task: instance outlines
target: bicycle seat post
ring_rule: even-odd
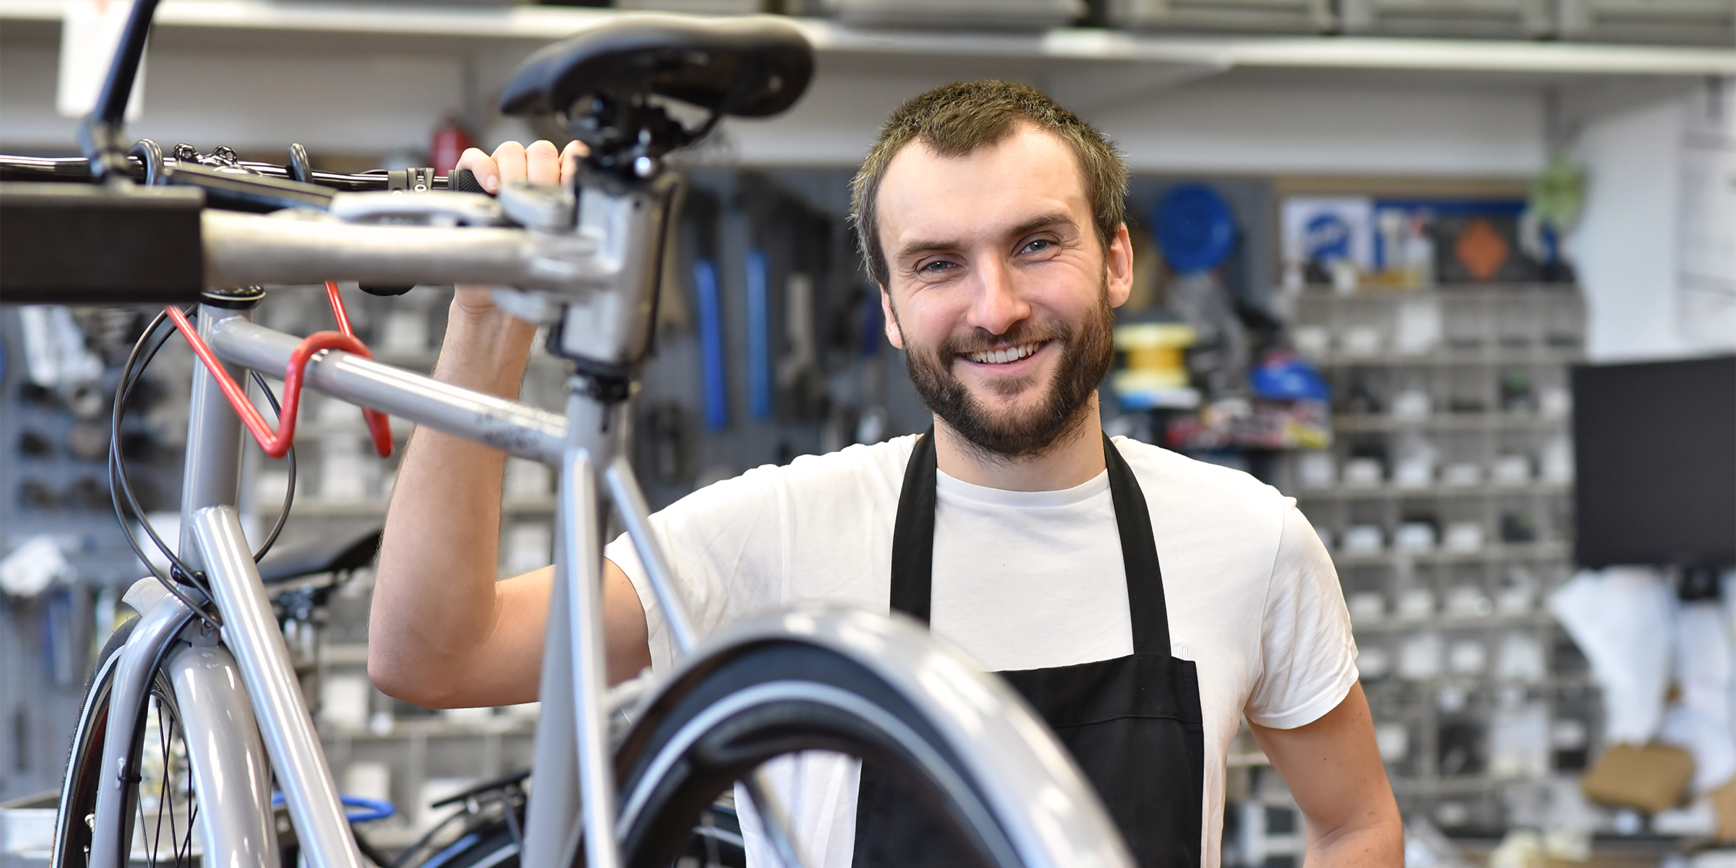
[[[617,812],[604,702],[606,691],[601,584],[603,531],[609,513],[601,477],[624,445],[625,411],[639,367],[650,350],[665,237],[681,180],[653,165],[647,177],[625,177],[590,166],[582,169],[575,185],[579,204],[575,235],[592,237],[613,275],[611,288],[563,300],[549,338],[549,351],[573,363],[567,402],[567,440],[561,468],[556,557],[558,578],[553,592],[540,693],[544,718],[539,722],[535,764],[538,769],[577,769],[578,781],[558,773],[542,775],[531,799],[526,845],[526,865],[564,860],[566,841],[557,839],[579,809],[584,813],[586,865],[615,867],[621,863],[613,833]]]

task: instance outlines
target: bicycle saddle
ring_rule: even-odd
[[[764,18],[725,21],[693,21],[671,16],[646,15],[625,17],[543,48],[522,63],[503,92],[498,106],[505,115],[563,112],[587,95],[611,102],[636,101],[651,93],[689,103],[717,114],[744,117],[766,117],[783,111],[797,100],[812,78],[814,62],[811,48],[795,26]]]
[[[309,576],[357,569],[372,564],[379,547],[382,529],[377,527],[357,535],[350,535],[327,538],[280,550],[270,555],[259,566],[262,582],[269,585]]]

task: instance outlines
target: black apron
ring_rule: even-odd
[[[999,672],[1049,724],[1096,789],[1141,867],[1146,868],[1196,868],[1201,864],[1203,766],[1203,724],[1195,663],[1171,657],[1166,603],[1147,504],[1133,474],[1108,437],[1104,438],[1105,458],[1126,572],[1134,648],[1131,656],[1054,668]],[[858,868],[962,864],[959,855],[944,845],[941,821],[884,771],[864,761],[858,804],[854,863]],[[917,441],[906,470],[895,523],[892,560],[891,608],[928,623],[930,615],[937,469],[933,429]]]

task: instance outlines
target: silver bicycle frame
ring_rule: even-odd
[[[561,468],[557,574],[546,647],[536,754],[539,782],[532,794],[524,848],[525,864],[550,865],[570,860],[578,827],[594,830],[584,839],[587,865],[608,868],[621,864],[614,832],[614,786],[605,712],[606,679],[601,624],[602,471],[614,465],[621,403],[594,396],[588,378],[575,377],[565,418],[347,355],[327,351],[308,363],[307,387]],[[600,369],[630,370],[647,350],[662,246],[679,180],[666,176],[645,184],[586,191],[576,232],[349,225],[325,220],[276,220],[208,212],[205,217],[208,275],[214,285],[303,282],[331,277],[442,281],[457,277],[559,292],[563,349]],[[236,716],[254,719],[310,865],[346,868],[363,864],[236,513],[243,428],[202,366],[192,386],[179,553],[190,568],[204,572],[222,620],[222,636],[247,697]],[[198,331],[226,363],[280,376],[298,339],[249,323],[250,302],[203,305]],[[124,649],[113,708],[139,708],[152,671],[189,614],[171,599],[156,605]],[[267,811],[230,812],[226,803],[208,806],[207,857],[220,864],[257,864],[257,843],[275,839]],[[199,672],[224,670],[208,651],[172,653],[164,670],[196,692]],[[123,829],[119,782],[99,794],[96,822],[99,829]],[[125,724],[108,730],[104,768],[121,768],[137,731]],[[123,866],[128,844],[117,839],[93,848],[93,866]],[[686,624],[658,555],[656,586],[665,608]],[[641,497],[629,523],[643,529],[647,521]],[[202,701],[236,705],[242,696],[232,692]],[[244,765],[258,752],[243,744],[234,750]],[[203,716],[187,732],[211,733]]]

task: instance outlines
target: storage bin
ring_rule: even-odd
[[[622,10],[643,11],[656,11],[693,14],[748,14],[783,11],[780,4],[772,0],[615,0],[614,5]]]
[[[1530,39],[1553,36],[1555,27],[1554,0],[1339,0],[1340,23],[1344,32],[1406,36]]]
[[[1303,33],[1322,33],[1337,30],[1337,19],[1330,0],[1106,0],[1106,21],[1115,28],[1196,31],[1237,31]]]
[[[836,15],[845,25],[869,28],[927,29],[938,28],[992,31],[1034,31],[1069,25],[1086,14],[1084,0],[836,0]]]
[[[1736,46],[1736,0],[1559,0],[1558,36],[1567,40],[1697,44]]]

